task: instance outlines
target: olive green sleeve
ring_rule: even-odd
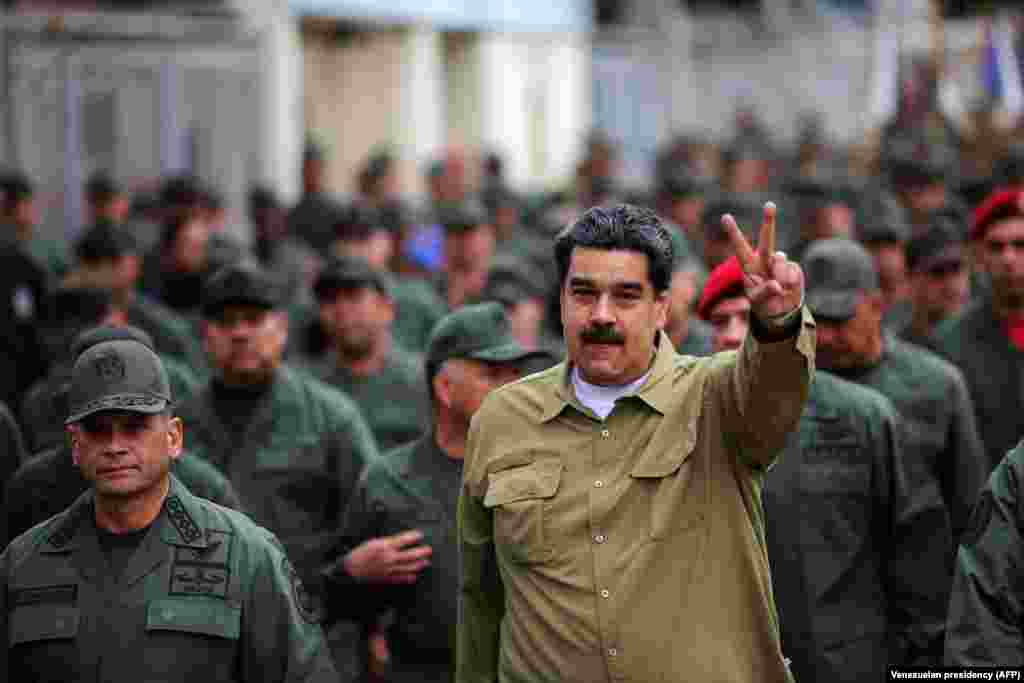
[[[1020,479],[1024,469],[1024,446],[1018,446],[994,471],[979,498],[959,548],[946,625],[945,663],[954,666],[1024,666],[1024,605],[1021,587],[1024,558],[1024,539],[1021,534]]]
[[[784,447],[788,435],[795,430],[807,399],[815,365],[815,323],[809,311],[803,307],[798,330],[795,335],[778,341],[759,341],[755,334],[748,334],[733,363],[716,384],[722,391],[726,414],[736,430],[738,456],[749,466],[761,470],[769,468]]]
[[[338,677],[318,617],[314,602],[280,545],[269,533],[261,529],[250,533],[265,533],[265,540],[253,543],[250,552],[252,578],[245,601],[241,661],[241,680],[248,682],[277,681],[284,683],[337,683]]]
[[[478,414],[471,427],[464,468],[464,479],[458,506],[458,539],[461,565],[456,640],[456,683],[495,683],[498,679],[498,666],[500,643],[500,628],[505,608],[504,586],[498,570],[493,534],[492,512],[483,505],[482,498],[486,475],[482,460],[485,456],[479,425],[482,415]]]

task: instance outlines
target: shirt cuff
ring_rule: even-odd
[[[754,315],[750,316],[750,329],[751,333],[757,341],[771,343],[793,338],[798,335],[801,329],[803,316],[802,317],[803,306],[799,306],[791,312],[769,323],[763,322]]]

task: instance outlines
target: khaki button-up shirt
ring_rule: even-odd
[[[606,420],[600,421],[573,397],[567,362],[491,393],[476,416],[470,431],[459,512],[459,536],[462,559],[457,676],[458,683],[515,683],[627,681],[642,683],[691,681],[760,683],[790,680],[781,649],[765,545],[760,479],[798,423],[814,370],[814,320],[804,311],[798,335],[776,343],[760,343],[750,334],[741,350],[700,359],[677,355],[667,337],[661,333],[652,372],[636,395],[620,400]]]

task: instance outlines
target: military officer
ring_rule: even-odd
[[[1024,432],[1024,411],[1020,409],[1024,396],[1024,190],[1015,189],[994,193],[976,211],[972,221],[970,240],[977,268],[989,278],[992,289],[969,304],[959,316],[940,325],[935,334],[936,349],[961,369],[968,383],[985,445],[987,470],[993,469]]]
[[[5,680],[31,683],[35,681],[334,681],[336,676],[310,599],[276,537],[243,515],[195,497],[171,473],[171,463],[180,456],[183,440],[182,423],[168,412],[170,396],[167,378],[155,353],[137,341],[117,340],[95,344],[78,357],[73,372],[70,414],[67,419],[73,459],[91,486],[70,508],[15,539],[0,557],[0,668]]]
[[[498,303],[490,302],[461,308],[443,318],[433,332],[426,357],[426,372],[431,393],[432,423],[430,431],[417,440],[391,452],[367,468],[354,497],[342,535],[343,558],[327,571],[331,604],[336,612],[367,619],[394,608],[394,625],[389,630],[390,655],[385,680],[393,682],[448,683],[454,672],[454,633],[457,615],[454,597],[458,590],[458,552],[455,535],[456,509],[469,423],[487,393],[519,376],[521,365],[535,355],[516,343],[506,315]]]
[[[420,438],[428,421],[428,401],[420,357],[404,349],[394,341],[391,326],[394,316],[391,280],[387,273],[375,269],[364,260],[354,257],[331,260],[319,275],[314,288],[319,307],[319,322],[328,339],[326,353],[313,366],[324,381],[340,389],[353,399],[363,413],[381,452]]]
[[[180,407],[180,415],[190,434],[189,451],[219,467],[233,485],[246,512],[280,538],[300,573],[315,591],[314,579],[327,560],[325,552],[337,534],[353,489],[364,466],[378,456],[375,441],[358,408],[342,393],[283,362],[282,357],[288,335],[287,316],[281,308],[280,290],[275,281],[255,263],[242,262],[222,268],[210,281],[203,299],[203,336],[216,374],[189,400]]]
[[[817,242],[808,249],[803,263],[807,278],[807,302],[818,323],[817,365],[846,379],[875,388],[892,401],[903,420],[905,431],[905,455],[914,465],[910,471],[920,486],[936,483],[952,526],[954,544],[966,527],[974,503],[988,471],[969,393],[960,370],[923,348],[903,342],[881,326],[883,305],[877,270],[868,252],[856,242],[841,237]],[[950,561],[955,551],[955,544],[948,549]]]

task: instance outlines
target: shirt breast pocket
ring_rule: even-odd
[[[73,605],[51,604],[17,606],[9,613],[8,622],[10,680],[74,680],[81,674],[78,670],[79,658],[77,647],[80,619],[79,609]]]
[[[521,465],[489,473],[484,505],[493,511],[495,544],[498,552],[514,561],[525,564],[537,564],[549,561],[553,554],[553,541],[546,520],[549,502],[558,492],[564,464],[557,458],[544,458],[525,465]]]
[[[206,680],[233,680],[236,648],[241,633],[241,607],[224,601],[206,598],[166,598],[150,601],[146,610],[147,649],[145,659],[150,678],[154,680],[185,680],[181,673],[190,671]]]
[[[658,457],[641,459],[629,474],[649,505],[649,539],[660,540],[698,528],[705,518],[705,497],[707,478],[702,468],[703,460],[694,453],[693,442],[669,451],[657,453]]]

